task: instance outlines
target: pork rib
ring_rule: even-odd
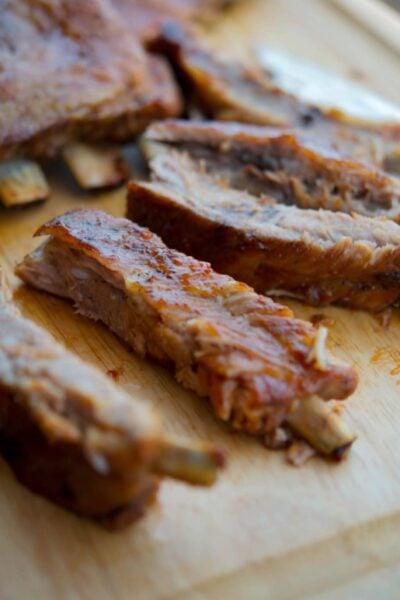
[[[226,181],[230,186],[258,195],[271,195],[278,201],[287,204],[296,204],[303,208],[320,208],[351,213],[355,212],[368,216],[386,216],[400,221],[400,180],[385,173],[377,168],[348,158],[331,147],[321,144],[301,131],[277,129],[237,123],[209,122],[193,122],[181,120],[168,120],[150,125],[143,138],[142,146],[149,161],[170,148],[189,153],[191,157],[202,161],[209,172]]]
[[[294,127],[304,129],[317,139],[329,145],[334,143],[337,149],[347,155],[395,172],[400,171],[400,123],[360,123],[340,111],[327,111],[308,103],[280,88],[272,78],[268,78],[265,72],[256,65],[250,68],[239,63],[228,61],[213,53],[198,39],[194,32],[175,23],[164,27],[159,37],[153,44],[154,48],[168,57],[186,88],[191,105],[200,108],[207,117],[217,120],[234,121],[279,127]]]
[[[75,139],[89,139],[130,138],[145,126],[151,119],[180,114],[180,97],[168,67],[161,58],[149,59],[123,22],[118,12],[109,0],[82,0],[77,11],[74,0],[56,0],[50,3],[45,0],[1,0],[0,43],[0,158],[13,155],[44,156],[55,154],[68,142]]]
[[[188,446],[174,444],[166,438],[155,415],[145,404],[135,401],[98,370],[86,364],[59,345],[49,334],[23,317],[5,297],[7,293],[2,283],[0,291],[0,448],[19,480],[33,491],[78,514],[98,520],[110,528],[122,527],[140,517],[155,497],[161,475],[165,474],[200,484],[211,484],[223,461],[221,453],[210,445]]]
[[[161,236],[167,244],[200,259],[210,261],[217,271],[228,274],[251,285],[259,292],[292,296],[313,305],[334,303],[372,310],[380,310],[400,301],[400,226],[389,220],[322,210],[309,210],[278,204],[268,197],[259,198],[230,188],[224,183],[211,177],[199,163],[178,152],[172,151],[157,157],[151,164],[155,183],[129,183],[128,215],[131,219],[150,228]]]
[[[137,352],[172,366],[179,382],[203,396],[208,396],[218,417],[251,434],[262,435],[278,427],[295,412],[302,401],[314,395],[324,399],[344,399],[354,390],[357,379],[351,367],[334,364],[326,354],[320,338],[321,332],[308,323],[294,319],[290,310],[255,292],[246,285],[213,271],[210,266],[166,247],[156,235],[125,219],[117,219],[95,210],[77,210],[56,218],[39,229],[37,235],[51,235],[50,239],[20,264],[16,272],[23,280],[38,288],[73,300],[78,312],[103,322]],[[333,449],[314,439],[326,435],[322,428],[307,438],[321,451],[338,457],[355,437],[347,431]]]

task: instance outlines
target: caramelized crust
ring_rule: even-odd
[[[290,310],[255,292],[246,285],[214,272],[210,266],[166,247],[157,236],[125,219],[116,219],[98,211],[77,210],[58,217],[41,228],[37,235],[51,235],[50,239],[18,267],[18,274],[27,282],[41,289],[72,299],[79,312],[104,322],[136,351],[172,366],[179,381],[185,386],[210,399],[217,416],[236,427],[258,435],[277,427],[302,400],[314,394],[326,399],[347,397],[355,388],[357,377],[351,368],[332,363],[329,357],[323,359],[314,351],[318,340],[318,330],[308,323],[294,318]]]
[[[379,310],[398,302],[400,295],[399,277],[400,263],[400,226],[389,220],[318,210],[308,210],[277,204],[269,197],[258,198],[230,188],[209,176],[201,166],[184,155],[172,151],[159,157],[151,163],[155,183],[129,183],[128,217],[158,233],[167,244],[203,260],[209,260],[217,271],[225,273],[248,283],[260,292],[295,297],[315,306],[333,302],[371,310]]]

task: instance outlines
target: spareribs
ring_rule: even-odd
[[[333,148],[320,143],[302,131],[278,129],[237,123],[209,122],[195,122],[180,120],[168,120],[151,125],[146,132],[142,145],[148,160],[171,148],[184,152],[205,164],[207,171],[227,182],[230,186],[258,195],[271,195],[280,202],[297,205],[303,208],[322,208],[350,213],[355,212],[369,216],[384,216],[400,220],[400,180],[385,173],[377,168],[346,157]]]
[[[388,170],[400,171],[400,123],[360,123],[340,111],[325,111],[319,107],[308,103],[282,89],[256,65],[251,68],[242,64],[224,59],[209,50],[196,36],[194,32],[175,23],[164,27],[159,37],[153,44],[154,48],[169,58],[186,90],[190,106],[198,107],[207,117],[217,120],[225,120],[280,127],[293,127],[305,129],[317,139],[329,145],[334,144],[337,150],[349,156],[371,163]]]
[[[134,400],[99,370],[83,362],[60,345],[45,331],[23,317],[5,296],[7,292],[2,283],[0,291],[0,449],[19,480],[33,491],[78,514],[95,519],[112,528],[122,527],[140,517],[155,498],[161,475],[167,475],[202,484],[211,484],[224,460],[219,450],[209,445],[187,446],[169,441],[162,430],[157,417],[146,404]]]
[[[0,158],[12,155],[45,156],[54,154],[70,141],[77,139],[129,139],[144,127],[150,120],[180,114],[180,97],[168,67],[162,58],[149,58],[124,23],[118,11],[109,0],[81,0],[78,8],[74,0],[18,0],[0,0]]]
[[[154,183],[129,183],[128,217],[159,234],[168,245],[212,264],[216,270],[246,282],[259,292],[294,297],[316,306],[335,302],[344,305],[377,311],[398,303],[400,299],[400,225],[383,218],[372,218],[324,210],[308,210],[277,203],[268,196],[257,197],[228,187],[225,182],[211,177],[202,165],[181,153],[172,151],[158,156],[151,164]]]
[[[209,396],[214,410],[219,418],[232,424],[234,428],[258,435],[265,435],[288,421],[319,450],[338,459],[355,438],[342,424],[328,422],[332,415],[323,415],[316,427],[304,427],[307,418],[296,419],[300,406],[308,414],[309,399],[316,397],[316,404],[323,412],[327,410],[321,399],[343,399],[353,392],[357,379],[352,368],[333,362],[325,348],[325,331],[295,318],[290,310],[255,292],[249,287],[227,276],[218,274],[207,264],[170,249],[154,234],[125,219],[117,219],[96,210],[77,210],[54,219],[39,229],[36,235],[50,235],[49,239],[18,266],[17,273],[24,281],[40,289],[72,300],[79,313],[103,322],[141,356],[146,355],[173,367],[178,382],[202,396]],[[310,405],[313,421],[316,406],[312,401]]]

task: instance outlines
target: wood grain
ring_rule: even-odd
[[[292,599],[307,598],[339,599],[381,597],[386,600],[398,597],[400,552],[399,401],[400,378],[399,315],[394,314],[390,328],[385,331],[375,318],[360,312],[332,308],[324,311],[336,320],[330,334],[332,347],[339,356],[354,362],[362,381],[344,414],[359,436],[348,461],[335,467],[316,458],[300,470],[287,466],[281,453],[268,452],[258,441],[242,435],[233,435],[213,418],[206,402],[179,388],[169,373],[132,355],[105,329],[75,315],[67,303],[21,287],[15,298],[25,314],[44,326],[81,357],[98,365],[102,370],[121,369],[120,383],[132,394],[160,408],[167,430],[191,437],[205,437],[223,444],[230,458],[229,467],[213,490],[199,490],[171,482],[164,484],[157,506],[136,528],[113,535],[75,517],[32,495],[16,483],[5,464],[0,462],[2,493],[0,497],[0,599],[9,600],[31,598],[85,599],[248,598]],[[393,100],[400,101],[398,56],[387,46],[322,0],[253,0],[235,8],[211,33],[213,43],[228,53],[244,56],[252,43],[267,42],[323,64],[343,74],[355,76]],[[118,216],[124,213],[124,189],[91,197],[76,190],[64,168],[55,165],[49,171],[53,195],[47,203],[18,210],[0,210],[0,260],[11,275],[15,262],[38,243],[30,238],[35,229],[52,215],[81,205],[100,207]],[[317,311],[292,303],[298,316],[309,317]]]
[[[384,43],[388,45],[400,55],[400,13],[390,6],[385,5],[381,0],[330,0],[335,3],[344,11],[378,37]]]

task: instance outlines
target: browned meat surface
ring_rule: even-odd
[[[296,297],[315,306],[332,302],[372,310],[379,310],[399,302],[400,292],[400,226],[389,220],[322,210],[309,210],[277,204],[269,197],[256,197],[230,188],[209,176],[201,166],[182,154],[172,151],[168,154],[161,155],[151,163],[155,183],[129,183],[128,217],[158,233],[167,244],[203,260],[209,260],[216,270],[230,275],[251,285],[258,291]]]
[[[196,480],[202,461],[212,476],[221,461],[221,456],[211,447],[197,450],[175,447],[164,437],[157,418],[146,405],[133,400],[104,374],[95,368],[86,364],[59,345],[49,334],[25,318],[6,300],[4,287],[0,292],[0,448],[19,480],[33,491],[81,515],[96,519],[113,528],[124,526],[141,516],[155,497],[161,473],[166,473],[196,482],[207,483],[212,481]],[[167,454],[169,458],[169,472],[161,463]],[[195,466],[192,476],[188,467],[194,460]],[[188,470],[185,474],[178,471],[182,466]]]
[[[194,158],[202,161],[209,172],[227,182],[230,186],[259,195],[270,195],[280,202],[297,205],[303,208],[320,208],[351,213],[355,212],[369,216],[383,215],[396,220],[400,220],[400,180],[390,176],[375,167],[361,163],[343,156],[333,148],[319,143],[301,131],[277,129],[236,123],[210,122],[195,122],[172,120],[153,124],[145,133],[143,147],[148,158],[153,158],[171,148],[188,153]]]
[[[92,141],[105,140],[109,142],[124,142],[132,138],[144,130],[149,123],[153,121],[179,115],[182,110],[182,102],[180,93],[174,79],[170,66],[162,57],[150,56],[146,60],[146,77],[135,87],[128,86],[124,92],[112,101],[103,104],[95,114],[87,118],[84,123],[81,123],[77,137]]]
[[[234,428],[260,435],[276,428],[297,409],[300,404],[314,394],[324,399],[347,397],[356,387],[356,375],[351,368],[332,363],[321,342],[320,332],[310,324],[294,318],[290,310],[255,292],[246,285],[213,271],[210,266],[166,247],[156,235],[125,219],[116,219],[99,211],[77,210],[56,218],[40,228],[37,235],[51,235],[50,239],[20,264],[16,272],[25,281],[40,289],[72,299],[79,312],[104,323],[137,352],[172,366],[179,382],[203,396],[209,396],[217,416],[225,421],[230,421]],[[344,445],[348,445],[354,440],[352,435]],[[324,435],[323,427],[317,434]],[[337,451],[330,448],[326,453]]]
[[[205,19],[209,20],[216,16],[217,9],[223,8],[226,5],[230,4],[233,0],[113,0],[115,4],[121,12],[129,26],[140,39],[145,43],[152,41],[159,33],[163,25],[171,20],[178,21],[182,23],[197,19],[204,21]]]
[[[214,54],[196,39],[195,33],[176,24],[169,24],[163,28],[159,38],[154,44],[154,48],[168,56],[190,96],[190,104],[199,107],[205,115],[216,120],[224,120],[282,127],[296,127],[303,128],[312,133],[319,140],[329,144],[334,143],[338,150],[348,155],[394,171],[400,170],[400,125],[376,123],[362,124],[353,121],[349,116],[338,111],[325,112],[316,106],[311,105],[279,88],[274,81],[258,68],[249,68],[239,63],[229,62]]]
[[[152,119],[179,114],[180,105],[178,93],[168,70],[162,60],[148,60],[144,52],[121,19],[119,13],[109,0],[81,0],[78,10],[74,0],[19,0],[0,0],[0,158],[12,154],[47,155],[55,152],[71,139],[78,137],[93,138],[108,138],[115,124],[120,138],[124,126],[123,138],[129,138]]]

